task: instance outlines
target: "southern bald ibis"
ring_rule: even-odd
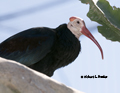
[[[63,67],[69,64],[75,60],[81,50],[81,46],[79,41],[79,37],[83,34],[89,38],[97,45],[101,52],[102,57],[103,59],[103,54],[102,49],[99,44],[93,36],[86,27],[84,22],[81,18],[75,17],[70,17],[69,22],[68,24],[63,24],[54,29],[46,27],[42,27],[32,28],[21,32],[12,36],[4,41],[0,44],[0,56],[4,58],[14,60],[23,64],[33,69],[45,74],[49,76],[52,76],[55,70],[61,67]]]

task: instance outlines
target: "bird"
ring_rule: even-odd
[[[0,57],[16,61],[29,67],[30,68],[42,73],[50,77],[55,73],[53,72],[59,68],[64,67],[73,62],[78,56],[81,50],[81,45],[79,40],[79,36],[84,35],[91,39],[98,47],[99,48],[103,59],[103,52],[101,47],[97,41],[86,27],[83,19],[75,16],[73,16],[69,18],[69,22],[68,23],[64,23],[55,28],[43,27],[33,27],[18,33],[10,37],[4,41],[0,43]]]

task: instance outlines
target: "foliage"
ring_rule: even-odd
[[[108,39],[114,41],[119,41],[120,43],[120,8],[116,8],[115,6],[111,7],[113,6],[110,6],[109,2],[105,0],[100,0],[95,2],[95,0],[80,0],[81,2],[87,4],[89,3],[90,7],[89,12],[88,11],[87,16],[93,21],[95,21],[102,25],[103,26],[99,26],[97,27],[99,32]]]

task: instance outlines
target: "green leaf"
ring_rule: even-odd
[[[90,4],[90,8],[88,13],[87,14],[88,17],[93,21],[95,21],[102,25],[103,26],[98,26],[98,31],[104,36],[108,39],[114,41],[119,41],[120,43],[120,8],[116,8],[114,5],[114,7],[110,6],[109,2],[105,0],[100,0],[96,2],[93,2],[96,0],[92,1],[94,0],[79,0],[83,3]]]

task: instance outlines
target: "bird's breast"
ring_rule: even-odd
[[[56,66],[59,68],[60,67],[65,66],[74,61],[77,57],[80,51],[81,47],[80,46],[80,42],[77,40],[70,41],[72,40],[68,41],[70,40],[63,40],[62,42],[62,40],[55,45],[56,47],[55,53],[56,52],[54,56],[56,62]]]

